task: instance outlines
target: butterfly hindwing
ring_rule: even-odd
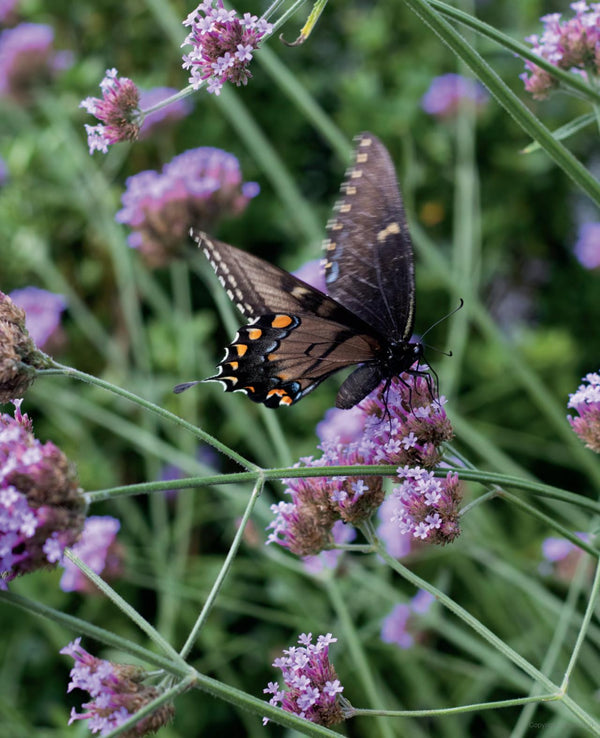
[[[329,295],[382,334],[395,341],[408,341],[412,335],[414,320],[414,272],[413,251],[393,163],[385,147],[376,137],[368,132],[357,135],[353,162],[341,187],[342,196],[336,204],[333,217],[328,224],[324,258],[325,277]]]
[[[218,366],[219,373],[205,381],[220,381],[226,391],[243,391],[251,400],[273,407],[291,405],[309,392],[333,372],[361,361],[370,361],[379,347],[372,337],[357,333],[348,327],[305,313],[299,316],[290,314],[264,314],[239,330],[232,343],[227,347],[225,356]]]

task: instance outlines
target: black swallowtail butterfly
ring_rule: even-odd
[[[324,265],[328,296],[287,272],[257,257],[200,233],[192,232],[192,236],[203,249],[229,297],[250,322],[240,329],[219,365],[219,374],[204,381],[220,381],[226,391],[243,391],[251,400],[273,407],[295,403],[331,374],[348,366],[360,364],[340,386],[336,401],[337,408],[350,409],[380,384],[403,372],[429,376],[424,372],[410,367],[422,357],[422,343],[410,341],[414,324],[415,298],[413,251],[392,161],[384,145],[369,132],[357,135],[353,161],[341,189],[341,198],[334,208],[334,216],[327,226]],[[175,392],[182,392],[197,381],[176,386]]]

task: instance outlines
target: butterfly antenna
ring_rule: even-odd
[[[439,319],[433,324],[422,334],[421,339],[422,339],[434,328],[442,322],[460,310],[464,305],[464,300],[461,298],[458,306],[446,315]]]

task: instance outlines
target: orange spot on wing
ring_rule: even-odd
[[[250,340],[255,340],[259,339],[262,335],[262,330],[257,328],[253,328],[248,331],[248,333]]]
[[[288,395],[285,396],[280,399],[280,404],[287,405],[291,405],[293,401],[291,397]]]
[[[243,344],[235,344],[234,347],[236,350],[238,358],[239,357],[243,357],[247,351],[247,346]]]
[[[292,318],[288,315],[277,315],[273,320],[271,325],[275,328],[284,328],[289,326],[292,322]]]
[[[236,371],[237,370],[239,366],[239,362],[235,361],[234,361],[226,363],[230,366],[232,371]]]

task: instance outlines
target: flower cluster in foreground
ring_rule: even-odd
[[[400,506],[396,521],[399,535],[410,532],[413,537],[433,543],[444,543],[454,539],[458,533],[458,508],[460,501],[457,480],[453,477],[437,480],[426,471],[436,466],[441,458],[440,445],[452,437],[452,429],[443,407],[445,398],[432,398],[429,384],[424,377],[405,374],[395,379],[386,388],[384,383],[357,406],[364,417],[362,422],[352,417],[352,437],[356,440],[341,442],[321,424],[319,433],[326,438],[320,445],[322,456],[316,459],[304,458],[298,466],[302,468],[324,468],[334,466],[387,464],[399,466],[398,475],[405,479],[407,465],[418,468],[417,476],[428,475],[428,489],[422,493],[426,482],[415,483],[410,494],[406,482],[396,493]],[[332,530],[337,520],[357,525],[366,520],[381,506],[385,496],[382,476],[365,474],[360,476],[321,476],[292,478],[285,481],[291,501],[283,501],[271,507],[275,518],[269,526],[271,530],[267,543],[278,543],[300,556],[315,555],[334,544]],[[337,423],[336,416],[330,415],[330,423]]]
[[[150,266],[161,266],[178,256],[187,242],[190,229],[211,230],[220,218],[239,215],[246,207],[250,199],[258,195],[259,187],[253,182],[243,183],[239,162],[234,155],[220,149],[209,147],[201,147],[183,152],[163,166],[162,172],[151,170],[141,172],[127,179],[126,190],[122,196],[123,207],[116,215],[117,221],[128,225],[133,231],[128,240],[130,246],[139,250]]]
[[[219,95],[225,82],[230,81],[238,86],[247,84],[248,79],[252,76],[248,68],[254,53],[266,35],[272,33],[273,26],[265,20],[247,12],[240,20],[235,10],[225,10],[222,0],[205,0],[184,20],[184,25],[190,27],[190,31],[182,46],[191,45],[191,52],[183,56],[183,68],[190,71],[189,82],[196,90],[206,81],[208,92]]]
[[[281,670],[284,684],[283,688],[276,682],[270,682],[264,692],[272,695],[269,703],[317,724],[330,726],[343,721],[345,717],[339,697],[343,690],[334,667],[329,660],[329,645],[337,641],[331,634],[319,635],[315,644],[312,643],[312,634],[300,634],[298,641],[300,647],[291,647],[283,651],[284,655],[273,662],[273,666]],[[263,723],[267,723],[268,719],[264,718]]]
[[[75,473],[64,454],[51,441],[43,444],[34,437],[29,416],[21,414],[18,400],[14,418],[7,414],[0,415],[0,586],[5,588],[7,583],[19,575],[56,565],[62,556],[65,547],[73,545],[80,535],[85,519],[85,503]]]
[[[79,106],[102,122],[94,126],[85,124],[90,154],[97,150],[107,154],[108,146],[121,141],[138,139],[140,129],[140,91],[132,80],[125,77],[119,77],[116,68],[106,70],[104,79],[100,83],[102,98],[87,97]]]
[[[533,52],[560,69],[579,74],[586,78],[590,72],[596,76],[600,71],[600,4],[596,3],[589,5],[584,1],[570,3],[575,15],[568,20],[563,20],[560,13],[549,14],[541,18],[545,30],[541,36],[533,35],[525,39],[533,45]],[[527,71],[520,75],[525,84],[525,89],[537,99],[545,99],[550,91],[557,88],[559,84],[555,77],[527,59],[525,63]]]
[[[576,410],[579,416],[575,418],[569,415],[568,420],[574,431],[588,448],[600,454],[600,373],[588,373],[576,392],[570,395],[568,407]]]
[[[36,369],[46,366],[48,358],[37,349],[26,328],[26,315],[24,310],[19,307],[4,293],[0,292],[0,404],[7,403],[14,399],[21,398],[35,379]]]
[[[148,703],[160,696],[160,691],[156,687],[143,685],[143,681],[147,678],[146,671],[136,666],[116,663],[94,657],[79,645],[82,639],[78,638],[60,651],[61,654],[71,656],[76,662],[70,674],[71,678],[67,692],[77,688],[89,692],[92,700],[82,705],[84,712],[78,714],[73,707],[69,724],[77,720],[88,720],[88,726],[91,732],[105,735],[117,728]],[[174,708],[168,702],[121,734],[122,738],[135,738],[158,731],[174,717]]]

